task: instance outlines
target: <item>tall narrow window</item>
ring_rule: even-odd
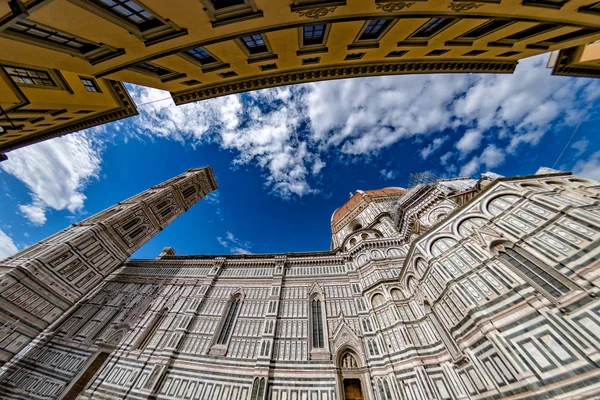
[[[391,24],[393,20],[389,19],[379,19],[375,20],[370,20],[364,28],[358,40],[373,40],[378,39],[382,36],[385,31]]]
[[[161,324],[167,316],[167,309],[162,309],[159,313],[149,325],[144,332],[142,337],[139,339],[138,343],[135,348],[142,350],[147,346],[150,340]]]
[[[529,281],[540,289],[554,298],[558,298],[563,295],[572,290],[551,274],[538,265],[540,261],[533,263],[534,257],[521,249],[515,250],[508,247],[504,252],[500,252],[500,256],[510,265],[519,272]]]
[[[104,363],[109,357],[110,353],[104,352],[100,352],[88,366],[79,377],[74,384],[66,394],[61,398],[64,400],[75,400],[79,395],[86,387],[89,382]]]
[[[411,38],[430,38],[432,37],[456,21],[455,19],[451,18],[432,18],[428,21],[416,31],[411,35]]]
[[[312,302],[312,348],[324,348],[323,326],[321,301],[318,299],[313,299]]]
[[[186,188],[182,193],[185,199],[191,196],[195,193],[196,193],[196,188],[193,186],[189,186],[191,187]]]
[[[544,40],[538,43],[538,45],[549,46],[562,43],[563,42],[580,38],[586,36],[598,33],[598,29],[584,28],[575,31],[550,38]]]
[[[239,297],[236,297],[231,303],[220,333],[216,344],[227,344],[236,321],[238,310],[239,310],[241,301]]]
[[[260,379],[256,377],[253,383],[251,395],[250,400],[262,400],[264,395],[265,389],[265,378]]]
[[[490,20],[467,32],[459,36],[457,39],[468,39],[473,40],[478,39],[491,33],[495,31],[505,27],[513,23],[512,21],[502,20]]]

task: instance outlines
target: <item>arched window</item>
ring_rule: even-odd
[[[311,311],[312,309],[312,348],[324,348],[323,322],[322,319],[322,308],[321,301],[313,297]]]
[[[383,255],[381,251],[379,250],[372,250],[371,254],[373,258],[379,259],[377,258],[383,258]]]
[[[132,219],[125,223],[122,227],[125,231],[128,231],[140,222],[140,218],[132,218]]]
[[[167,316],[168,309],[165,308],[160,311],[150,323],[144,332],[142,336],[138,341],[135,349],[143,350],[148,344],[150,340],[158,328]]]
[[[362,229],[362,224],[360,222],[356,221],[352,224],[352,226],[351,231],[354,232],[358,230]]]
[[[387,257],[398,257],[402,256],[402,252],[400,249],[396,248],[391,248],[386,251]]]
[[[359,254],[357,261],[358,261],[358,265],[361,266],[367,263],[367,256],[365,254],[361,254],[360,256]]]
[[[473,217],[465,220],[461,222],[458,228],[459,234],[464,237],[472,234],[474,229],[484,226],[488,222],[484,219],[479,217]]]
[[[423,259],[419,258],[416,262],[416,269],[420,276],[423,276],[427,268],[427,264],[426,263]]]
[[[372,302],[373,309],[385,303],[385,299],[383,295],[379,294],[375,294],[377,295],[374,295],[371,302]]]
[[[383,379],[384,386],[385,390],[385,395],[386,395],[385,399],[388,400],[393,400],[391,393],[391,391],[388,383],[386,379]]]
[[[240,296],[236,296],[231,302],[224,322],[221,328],[221,331],[218,337],[217,344],[227,344],[236,321],[238,312],[240,308],[241,302]]]
[[[265,389],[265,378],[255,378],[253,384],[252,389],[251,396],[250,400],[262,400],[264,395]]]
[[[519,248],[507,248],[500,252],[500,257],[512,267],[519,272],[522,277],[531,283],[542,292],[554,298],[558,298],[572,290],[550,272],[545,270],[542,266],[543,262],[539,260],[524,250]]]
[[[182,193],[185,199],[191,196],[196,193],[196,188],[195,186],[191,186],[187,188],[182,192]]]
[[[432,245],[431,248],[431,252],[433,256],[438,256],[444,253],[458,243],[455,239],[446,237],[445,238],[441,238],[436,240]]]
[[[488,204],[488,208],[489,212],[493,215],[498,215],[510,207],[515,203],[520,200],[520,197],[513,195],[503,195],[494,199]]]
[[[352,246],[356,244],[356,239],[354,238],[353,237],[350,241],[350,245]]]
[[[368,239],[368,235],[365,233],[364,233],[361,235],[361,239],[364,240]]]
[[[401,290],[396,288],[395,288],[393,289],[392,289],[390,293],[391,293],[393,299],[397,300],[401,300],[403,299],[403,295]]]

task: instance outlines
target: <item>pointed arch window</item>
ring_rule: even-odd
[[[241,304],[241,300],[239,296],[233,299],[230,305],[224,322],[217,340],[217,344],[223,345],[228,343],[230,337],[234,327]]]
[[[312,300],[312,340],[313,348],[324,348],[323,322],[322,319],[322,308],[321,301],[316,298]]]
[[[264,395],[265,389],[265,378],[255,378],[253,383],[251,395],[250,400],[262,400]]]
[[[552,273],[541,266],[543,263],[525,250],[518,248],[507,248],[499,253],[501,258],[520,274],[524,278],[543,293],[556,299],[570,292],[572,289],[560,280]]]
[[[182,193],[185,199],[191,196],[196,193],[196,189],[195,186],[191,186],[187,188],[182,192]]]

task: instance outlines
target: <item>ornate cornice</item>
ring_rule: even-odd
[[[295,70],[263,76],[250,77],[195,89],[172,93],[173,101],[178,105],[221,96],[253,90],[278,86],[332,79],[342,79],[352,77],[404,74],[453,72],[458,73],[477,72],[512,73],[517,65],[517,61],[504,61],[482,60],[478,61],[458,60],[446,60],[426,61],[415,61],[355,64],[344,66],[340,65],[310,69]]]

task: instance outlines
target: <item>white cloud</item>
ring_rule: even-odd
[[[448,152],[446,153],[440,157],[440,163],[445,166],[450,158],[453,154],[452,152]]]
[[[600,181],[600,150],[590,156],[588,160],[582,161],[584,160],[577,161],[573,168],[574,174],[591,179],[595,180]]]
[[[231,232],[227,231],[225,237],[217,237],[217,241],[225,248],[229,250],[233,254],[252,254],[249,249],[253,247],[252,243],[248,241],[243,241],[238,238]]]
[[[576,123],[584,112],[585,106],[600,95],[600,82],[589,79],[552,76],[546,66],[547,54],[521,60],[514,74],[430,74],[343,79],[255,91],[240,95],[233,95],[175,107],[171,101],[159,101],[141,107],[135,134],[150,137],[165,137],[194,146],[206,142],[215,143],[235,154],[234,168],[240,165],[256,165],[263,174],[265,186],[274,194],[286,199],[319,192],[319,175],[325,168],[328,157],[344,161],[372,156],[398,142],[406,139],[424,141],[426,136],[435,136],[420,152],[422,159],[429,159],[453,132],[464,131],[464,135],[455,143],[457,153],[446,153],[439,159],[446,171],[475,171],[484,166],[489,168],[501,165],[508,156],[514,157],[522,146],[536,146],[548,131]],[[169,97],[167,92],[140,87],[132,87],[132,94],[138,103]],[[481,149],[486,149],[472,159],[469,165],[453,163]]]
[[[46,223],[47,219],[45,214],[45,210],[43,205],[38,202],[33,204],[25,205],[18,205],[21,212],[29,221],[35,225],[40,226],[44,225]]]
[[[237,154],[233,166],[250,164],[257,165],[265,175],[265,185],[275,194],[285,199],[295,196],[299,197],[317,192],[308,182],[310,177],[318,175],[326,163],[310,147],[310,143],[301,137],[298,128],[304,119],[301,101],[296,101],[295,97],[301,98],[304,90],[300,87],[285,87],[251,92],[244,98],[240,95],[227,96],[175,107],[171,101],[159,101],[140,108],[140,114],[136,122],[136,133],[151,137],[155,136],[168,138],[195,145],[207,142],[217,142],[224,150],[231,150]],[[167,92],[149,88],[134,86],[130,90],[137,103],[149,102],[169,96]]]
[[[381,171],[380,169],[380,174],[384,180],[391,180],[395,179],[398,174],[398,171],[392,170],[383,169]]]
[[[11,237],[10,237],[4,232],[0,228],[0,260],[3,260],[17,252],[18,250]]]
[[[460,176],[473,176],[483,167],[488,169],[496,167],[502,164],[505,159],[505,152],[492,144],[489,144],[480,155],[472,158],[469,162],[462,166],[460,172]]]
[[[435,138],[431,143],[420,151],[421,157],[424,159],[426,159],[438,149],[440,148],[443,143],[447,140],[447,137],[438,137],[440,138]]]
[[[587,138],[583,138],[573,143],[571,146],[573,149],[577,150],[575,157],[579,157],[580,156],[586,151],[587,147],[589,144],[589,140],[585,139]]]
[[[23,182],[29,190],[32,202],[28,204],[21,204],[19,208],[22,214],[35,225],[43,225],[46,221],[46,212],[51,209],[58,210],[67,210],[72,213],[82,210],[86,197],[84,193],[84,188],[91,179],[98,178],[101,160],[100,155],[100,146],[93,135],[103,132],[105,127],[92,131],[76,133],[38,143],[10,152],[8,160],[0,163],[0,168]]]
[[[482,153],[480,157],[480,162],[486,166],[486,168],[492,168],[496,167],[500,165],[504,162],[505,156],[503,151],[491,143]]]
[[[457,149],[464,155],[465,155],[478,148],[483,138],[483,135],[481,131],[473,129],[466,131],[462,137],[456,144]]]

